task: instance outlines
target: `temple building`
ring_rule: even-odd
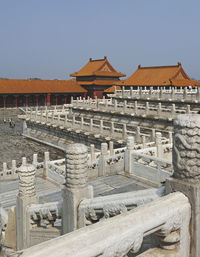
[[[0,107],[13,107],[26,106],[49,105],[55,105],[69,103],[72,95],[74,98],[82,96],[82,97],[86,96],[87,92],[85,89],[78,84],[76,82],[74,79],[68,80],[33,80],[11,79],[0,79]]]
[[[88,63],[79,71],[70,75],[76,78],[68,80],[51,80],[29,79],[28,80],[22,79],[0,79],[0,107],[13,107],[26,106],[49,105],[54,105],[70,103],[70,100],[73,95],[74,98],[81,97],[86,97],[88,96],[94,98],[96,95],[98,98],[102,98],[105,90],[111,88],[111,91],[113,91],[113,87],[119,79],[121,77],[126,76],[121,73],[116,71],[109,62],[105,56],[104,59],[94,60],[90,58]]]
[[[104,91],[108,89],[118,82],[120,78],[125,76],[125,74],[116,71],[112,66],[108,60],[107,57],[103,57],[105,58],[103,59],[92,60],[92,58],[90,58],[88,63],[80,70],[77,72],[71,74],[70,76],[75,77],[78,84],[82,86],[83,88],[87,90],[87,96],[93,98],[97,96],[98,98],[102,98]]]
[[[134,88],[140,86],[150,86],[154,88],[156,88],[159,86],[164,86],[167,88],[171,86],[177,87],[184,86],[182,87],[188,86],[186,87],[193,86],[191,87],[200,86],[200,82],[195,80],[190,79],[190,78],[186,73],[183,68],[180,62],[179,61],[177,65],[169,66],[163,66],[145,67],[141,67],[141,65],[138,65],[138,69],[128,78],[120,82],[119,84],[126,87],[132,86]]]

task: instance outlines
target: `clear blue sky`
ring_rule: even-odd
[[[107,56],[113,66],[118,70],[129,76],[137,69],[137,65],[147,66],[176,64],[179,60],[188,74],[193,78],[200,79],[200,0],[195,0],[0,0],[0,77],[19,78],[39,77],[45,79],[69,79],[69,74],[78,70],[88,62],[89,57],[100,58]]]

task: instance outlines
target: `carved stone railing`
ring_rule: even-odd
[[[36,227],[43,227],[47,228],[50,226],[54,226],[54,224],[57,219],[61,219],[62,207],[62,206],[61,202],[49,202],[51,203],[36,204],[32,204],[27,210],[27,215],[29,216],[30,220],[30,224],[31,228]]]
[[[163,100],[168,101],[172,100],[179,101],[185,102],[183,101],[199,102],[200,100],[200,89],[198,88],[193,88],[189,89],[186,87],[175,88],[169,87],[171,88],[167,89],[164,87],[158,87],[158,89],[154,89],[151,87],[139,87],[136,89],[132,89],[134,88],[130,87],[130,90],[124,90],[124,88],[121,89],[123,90],[115,90],[115,92],[114,96],[124,98],[132,98],[147,99],[149,98],[155,100]]]
[[[125,255],[130,251],[134,253],[138,252],[141,247],[144,237],[153,233],[157,233],[161,243],[161,248],[155,250],[160,252],[158,255],[150,255],[153,256],[171,256],[173,250],[175,256],[189,257],[190,247],[190,240],[189,227],[191,212],[191,208],[187,198],[182,194],[178,192],[166,196],[160,199],[130,211],[109,219],[75,231],[65,235],[40,244],[19,252],[16,256],[25,257],[57,256],[62,257],[84,257],[99,256],[112,257],[116,256],[121,257]]]
[[[90,225],[103,220],[120,214],[131,210],[141,205],[148,203],[157,199],[163,196],[165,188],[161,186],[161,188],[141,190],[137,191],[130,192],[111,195],[106,196],[96,197],[92,199],[86,199],[82,201],[79,205],[78,212],[79,227],[82,227],[86,225]]]
[[[131,175],[145,179],[146,179],[153,182],[164,182],[168,177],[172,176],[173,173],[172,162],[152,156],[136,153],[134,151],[131,155],[131,167],[132,167],[131,171]]]
[[[171,121],[172,120],[177,116],[175,115],[182,113],[182,114],[191,113],[197,113],[197,111],[195,110],[191,110],[191,105],[189,104],[180,107],[180,106],[174,103],[169,103],[167,107],[160,102],[156,103],[154,102],[153,104],[147,101],[153,100],[150,95],[146,95],[148,96],[147,98],[145,94],[145,100],[147,100],[146,103],[138,102],[139,99],[135,99],[135,101],[127,102],[127,100],[121,99],[114,99],[112,104],[107,104],[103,102],[101,102],[97,105],[90,104],[85,107],[85,105],[83,101],[76,101],[73,105],[73,110],[79,109],[82,110],[84,109],[88,111],[95,111],[108,112],[129,115],[134,116],[149,117],[153,117],[156,119],[162,119]]]

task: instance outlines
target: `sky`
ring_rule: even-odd
[[[70,73],[77,71],[87,63],[90,57],[96,59],[107,57],[115,69],[129,76],[137,69],[138,63],[142,66],[175,65],[180,61],[185,70],[191,78],[200,79],[200,21],[199,17],[200,5],[200,0],[0,0],[0,77],[23,79],[34,77],[45,79],[70,79]]]

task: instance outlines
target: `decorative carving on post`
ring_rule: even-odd
[[[27,164],[26,161],[26,157],[22,158],[22,165],[18,168],[19,184],[19,192],[17,196],[16,207],[16,222],[17,246],[17,250],[20,250],[29,247],[30,237],[29,232],[30,234],[30,221],[27,217],[27,209],[29,205],[36,203],[38,203],[38,199],[36,194],[35,183],[35,166],[31,164]]]
[[[66,182],[65,184],[67,188],[76,188],[85,187],[87,184],[87,167],[88,151],[86,146],[82,144],[72,144],[67,147],[66,152]]]
[[[62,233],[64,234],[72,231],[84,225],[86,221],[79,219],[78,221],[78,207],[80,203],[83,199],[92,198],[93,194],[92,186],[87,185],[87,180],[88,158],[88,151],[86,146],[82,144],[72,144],[67,146],[66,151],[66,166],[65,164],[66,169],[65,180],[66,178],[65,186],[62,191],[63,196],[62,217]]]
[[[172,178],[168,178],[166,182],[166,193],[170,193],[172,192],[179,191],[185,194],[189,199],[192,209],[191,232],[191,238],[192,244],[190,256],[196,257],[200,256],[200,184],[199,186],[200,178],[200,114],[182,114],[177,116],[174,122],[173,150],[172,155],[172,159],[174,172]],[[188,92],[185,89],[184,92]]]
[[[200,162],[200,114],[190,114],[188,115],[181,115],[177,116],[177,118],[174,122],[174,138],[173,157],[174,177],[178,178],[185,179],[196,182],[197,180],[200,181],[200,168],[199,170]]]
[[[19,197],[25,197],[23,196],[31,197],[36,195],[35,184],[35,168],[33,165],[29,164],[26,163],[26,157],[22,158],[22,164],[20,168],[18,169],[19,181]]]

